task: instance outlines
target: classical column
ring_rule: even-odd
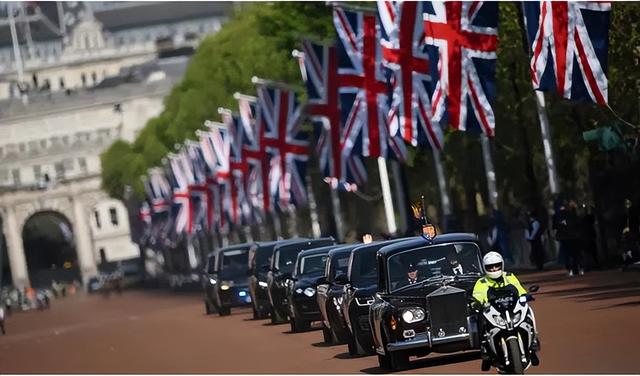
[[[21,230],[18,226],[15,212],[15,208],[10,206],[6,209],[3,222],[4,226],[4,232],[7,243],[7,249],[11,270],[13,286],[21,289],[30,285],[26,260],[24,250]]]
[[[72,200],[73,204],[74,222],[74,230],[76,245],[76,249],[82,278],[85,285],[90,278],[97,275],[97,269],[94,257],[90,231],[89,224],[89,215],[85,212],[83,204],[78,197],[73,197]]]

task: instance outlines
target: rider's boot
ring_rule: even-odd
[[[531,364],[534,366],[538,366],[540,362],[539,357],[538,359],[537,353],[540,349],[540,343],[538,338],[535,338],[532,343],[531,348],[530,356]]]

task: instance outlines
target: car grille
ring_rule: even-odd
[[[370,330],[369,320],[368,316],[360,316],[359,318],[358,316],[358,321],[359,327],[361,330],[369,332]]]
[[[432,337],[437,338],[454,335],[462,334],[467,332],[467,304],[465,291],[451,286],[446,286],[440,288],[427,296],[427,305],[429,312],[431,331]]]

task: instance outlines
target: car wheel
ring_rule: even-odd
[[[382,355],[378,354],[378,357],[379,367],[386,370],[390,370],[392,368],[391,366],[391,362],[388,356],[388,354]]]
[[[274,324],[279,324],[284,322],[284,319],[283,319],[281,314],[280,313],[276,308],[272,307],[271,310],[271,323]]]
[[[324,343],[328,344],[332,344],[333,342],[333,338],[331,330],[328,328],[323,324],[322,333],[323,331],[323,339]]]
[[[356,353],[359,355],[372,355],[375,353],[374,349],[370,346],[364,346],[359,339],[361,334],[359,329],[358,329],[354,325],[353,330],[353,341],[355,348]]]
[[[296,333],[308,331],[310,328],[310,322],[300,319],[293,317],[289,320],[291,320],[291,324],[292,332]]]
[[[347,342],[348,350],[349,354],[352,356],[358,355],[356,340],[355,336],[351,336]]]
[[[221,316],[225,316],[230,315],[231,311],[231,308],[229,307],[221,307],[219,311],[219,315]]]
[[[409,362],[409,356],[406,352],[402,351],[395,351],[388,354],[391,364],[391,370],[402,370],[408,368]]]

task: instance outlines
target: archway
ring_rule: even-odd
[[[60,213],[52,211],[44,211],[33,214],[25,223],[22,233],[26,262],[32,287],[50,286],[53,280],[60,282],[71,282],[75,280],[81,280],[72,227],[70,221]]]

